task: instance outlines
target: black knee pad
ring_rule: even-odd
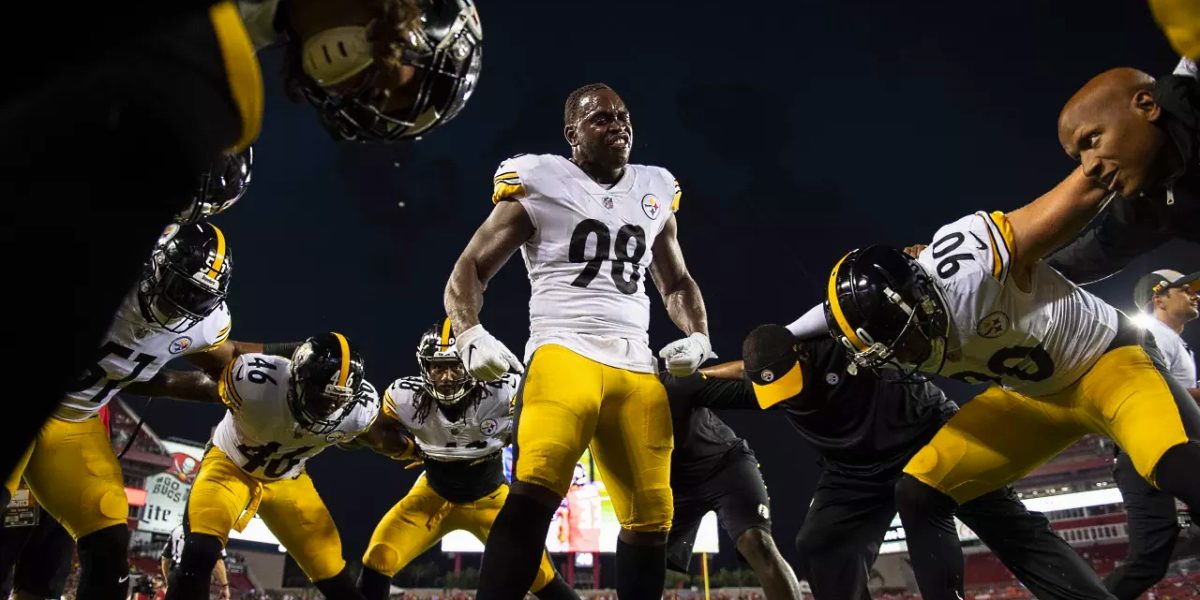
[[[128,549],[130,534],[128,527],[122,524],[108,527],[84,536],[78,539],[78,551],[81,569],[103,569],[105,573],[118,573],[122,575],[128,574]]]
[[[320,592],[324,595],[327,600],[364,600],[363,596],[355,585],[352,577],[347,566],[335,576],[319,581],[313,582]]]
[[[178,567],[174,569],[172,573],[179,572],[186,574],[202,574],[206,580],[210,577],[216,562],[221,556],[223,546],[219,538],[208,534],[189,532],[185,539],[185,543]]]
[[[1175,446],[1167,450],[1155,466],[1154,472],[1155,482],[1160,489],[1175,496],[1189,506],[1190,511],[1200,510],[1200,479],[1195,477],[1195,471],[1200,465],[1200,443],[1190,441]]]
[[[84,536],[78,539],[78,552],[80,563],[80,576],[77,596],[91,600],[123,600],[127,594],[129,577],[128,548],[130,534],[126,525],[122,524],[108,527]]]
[[[358,588],[360,592],[366,600],[388,600],[390,593],[391,578],[370,568],[364,566],[360,574]]]

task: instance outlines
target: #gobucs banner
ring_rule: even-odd
[[[148,477],[145,482],[146,500],[138,526],[138,530],[151,532],[168,534],[182,523],[188,494],[198,472],[203,451],[203,447],[164,441],[164,446],[172,455],[172,465],[167,471]]]

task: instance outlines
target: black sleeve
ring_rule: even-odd
[[[1152,211],[1138,208],[1134,202],[1117,196],[1081,235],[1046,259],[1049,265],[1077,284],[1086,284],[1105,278],[1121,270],[1135,258],[1159,246],[1170,237],[1162,232],[1165,224],[1159,223]],[[1150,198],[1140,198],[1136,202],[1143,203],[1152,202]]]
[[[702,378],[702,385],[698,386],[693,401],[696,406],[701,406],[713,409],[760,409],[755,396],[750,382],[743,380],[730,380]]]

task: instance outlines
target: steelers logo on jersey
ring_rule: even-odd
[[[192,344],[192,339],[188,336],[182,336],[172,341],[169,346],[168,349],[171,354],[179,354],[187,350]]]
[[[979,321],[977,325],[977,334],[985,338],[994,338],[999,337],[1008,331],[1011,325],[1010,318],[1004,312],[996,311],[989,314]]]
[[[479,428],[481,433],[488,436],[494,435],[499,430],[499,424],[497,420],[493,418],[487,418],[481,422]]]
[[[643,198],[641,204],[643,210],[647,217],[653,220],[657,219],[661,209],[660,203],[653,194],[646,194]]]

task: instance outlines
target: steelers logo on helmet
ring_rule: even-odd
[[[139,303],[147,320],[169,331],[179,333],[185,332],[208,316],[225,301],[232,271],[232,257],[222,231],[213,224],[200,223],[169,226],[160,238],[144,268],[138,289]]]
[[[292,357],[288,395],[289,407],[299,426],[308,432],[318,435],[329,435],[337,429],[357,404],[364,401],[360,394],[364,379],[365,368],[363,360],[344,335],[336,332],[328,332],[309,338],[295,350]]]
[[[441,404],[448,406],[457,404],[479,387],[479,382],[469,375],[461,359],[450,318],[444,318],[427,330],[420,338],[416,354],[421,372],[423,390]]]
[[[254,152],[251,146],[240,152],[223,154],[198,178],[197,187],[187,207],[175,216],[178,223],[194,223],[225,211],[235,204],[246,192],[251,180]]]
[[[335,139],[386,143],[406,139],[414,139],[454,118],[463,108],[475,89],[482,63],[482,28],[471,0],[420,0],[406,4],[419,14],[403,10],[382,12],[367,24],[329,28],[303,38],[290,31],[286,74],[290,87],[297,90],[317,110],[323,125]]]
[[[895,248],[876,245],[850,252],[835,265],[830,276],[824,310],[829,330],[848,350],[854,363],[861,367],[894,369],[903,372],[903,380],[923,380],[940,371],[945,361],[949,319],[944,304],[933,280],[914,258]]]

